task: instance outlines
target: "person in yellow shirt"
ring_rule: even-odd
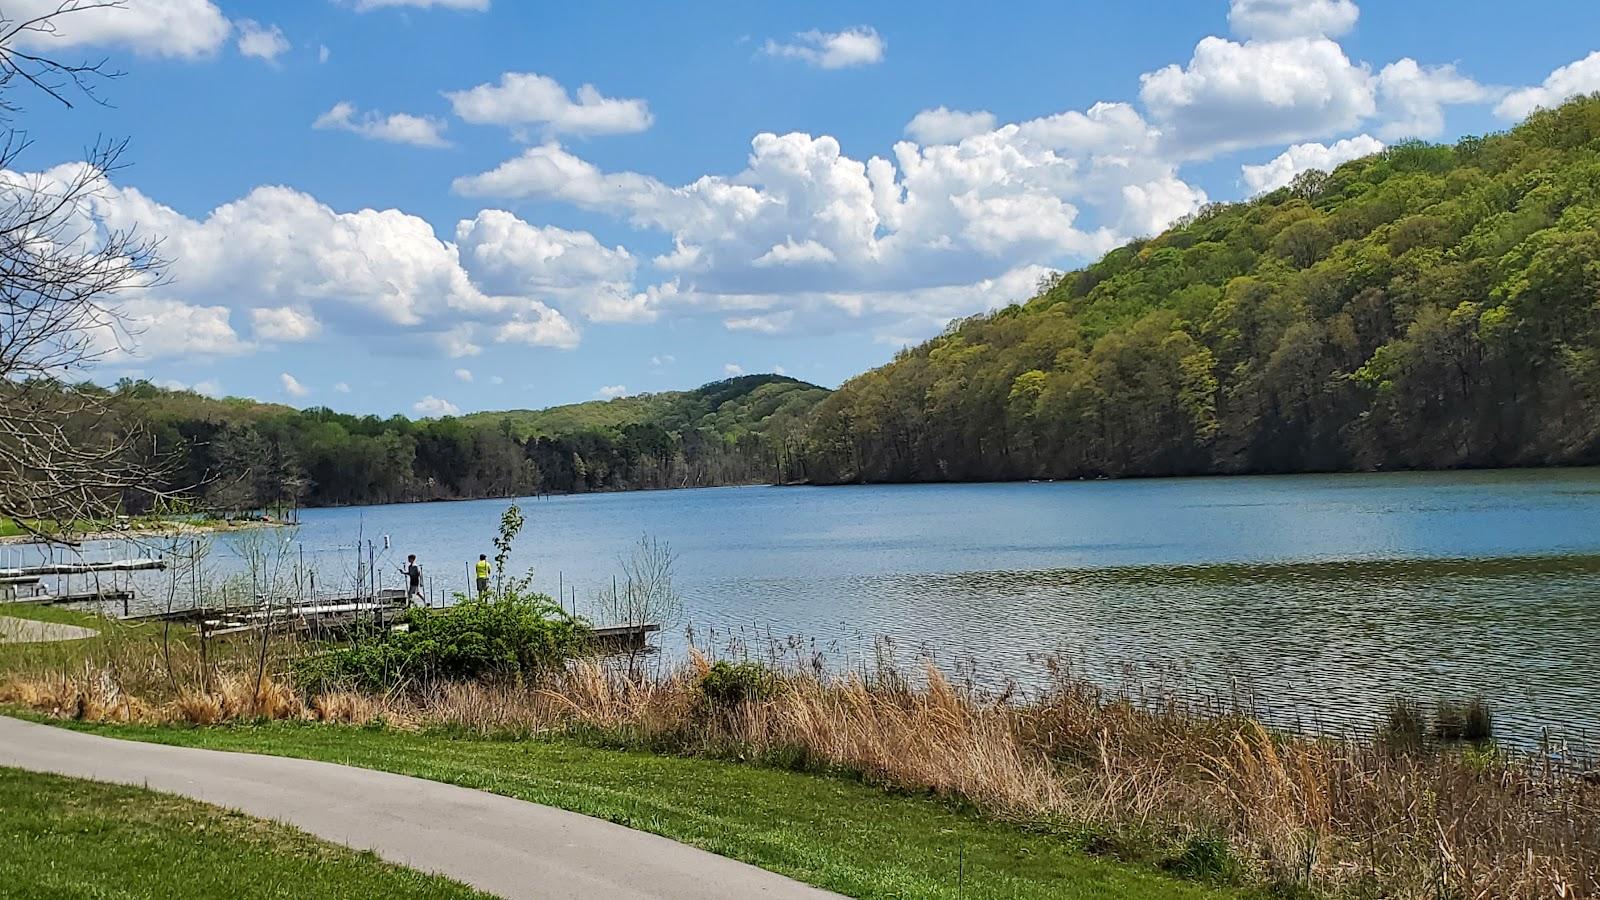
[[[486,595],[489,590],[489,585],[491,566],[486,556],[481,553],[475,567],[477,591],[480,597]]]

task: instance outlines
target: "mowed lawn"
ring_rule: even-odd
[[[1113,900],[1198,900],[1245,896],[1239,891],[1181,880],[1147,867],[1127,865],[1087,855],[1069,835],[1029,829],[984,818],[933,799],[890,792],[852,780],[804,774],[732,762],[604,749],[564,740],[492,741],[380,729],[300,724],[274,724],[245,727],[184,728],[111,725],[79,726],[103,735],[181,745],[299,757],[372,768],[471,787],[583,813],[672,838],[851,896],[865,898]]]
[[[462,900],[487,897],[458,883],[386,863],[374,855],[327,843],[295,829],[165,794],[133,788],[0,768],[0,896],[17,900],[59,900],[63,898],[157,898],[161,900],[281,898],[299,900],[366,897]]]

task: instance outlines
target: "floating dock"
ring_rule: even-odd
[[[408,607],[406,592],[400,589],[378,591],[376,596],[346,596],[228,608],[211,607],[178,609],[125,616],[123,620],[134,622],[171,622],[203,628],[207,635],[216,637],[262,631],[295,631],[314,637],[333,637],[359,625],[382,627],[394,624]],[[649,636],[662,630],[658,623],[599,625],[592,629],[592,636],[599,649],[608,653],[631,653],[649,649]]]
[[[53,563],[31,566],[0,568],[0,601],[57,604],[96,602],[119,602],[123,604],[125,615],[135,595],[131,589],[117,586],[93,584],[87,590],[70,590],[70,576],[127,573],[166,570],[168,563],[160,559],[124,559],[101,562]],[[67,587],[52,593],[43,583],[44,578],[67,578]]]
[[[105,562],[51,563],[24,567],[0,568],[0,583],[24,581],[35,581],[48,576],[88,574],[107,572],[128,572],[158,570],[165,570],[169,564],[163,559],[125,559]]]

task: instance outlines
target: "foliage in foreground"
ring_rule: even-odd
[[[1537,113],[1512,132],[1441,146],[1405,143],[1247,202],[1212,206],[1163,234],[1113,251],[1099,262],[1051,282],[1029,303],[954,323],[946,334],[848,382],[818,406],[809,434],[808,473],[816,481],[926,481],[1600,463],[1600,94]]]
[[[1248,718],[1207,718],[1177,704],[1145,707],[1063,674],[1041,697],[998,700],[952,685],[934,668],[915,680],[891,670],[840,677],[695,659],[692,665],[648,679],[628,678],[593,661],[580,661],[533,681],[447,681],[396,693],[334,692],[310,696],[270,679],[252,696],[249,678],[220,679],[212,693],[147,703],[119,691],[114,672],[81,667],[47,678],[0,678],[0,701],[85,721],[200,722],[284,718],[509,738],[569,735],[605,746],[753,761],[796,770],[849,776],[887,787],[942,797],[995,818],[1066,834],[1091,851],[1163,867],[1195,878],[1269,886],[1281,892],[1359,898],[1600,897],[1600,784],[1547,759],[1425,742],[1408,748],[1390,741],[1325,739],[1275,732]]]
[[[343,898],[363,896],[406,898],[479,898],[485,896],[450,880],[384,863],[375,856],[320,841],[300,831],[184,799],[150,791],[0,768],[0,866],[0,893],[17,900],[42,900],[66,897],[143,897],[176,900],[224,897],[254,900],[269,898]]]
[[[441,609],[411,609],[406,615],[407,630],[379,632],[348,646],[306,657],[295,663],[296,682],[313,694],[338,689],[382,692],[409,685],[477,679],[538,681],[589,650],[588,623],[566,612],[552,598],[514,586],[489,598],[458,596],[454,605]]]

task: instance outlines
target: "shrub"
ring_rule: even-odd
[[[1486,701],[1480,697],[1466,702],[1452,701],[1441,701],[1438,708],[1434,732],[1436,737],[1441,741],[1482,743],[1492,738],[1493,730],[1493,715]]]
[[[1422,749],[1428,731],[1425,715],[1420,704],[1415,701],[1404,698],[1394,698],[1390,703],[1385,714],[1385,720],[1379,734],[1380,742],[1391,749],[1404,752],[1416,751]]]
[[[304,690],[313,693],[337,688],[382,691],[407,683],[507,678],[535,680],[587,651],[589,624],[563,611],[550,597],[513,590],[483,599],[458,595],[456,604],[440,610],[418,609],[407,612],[407,630],[387,633],[370,642],[303,659],[296,668],[297,681]]]
[[[1213,835],[1193,835],[1186,840],[1177,853],[1163,862],[1162,867],[1171,872],[1192,880],[1220,883],[1232,883],[1241,877],[1242,868],[1225,838]]]
[[[727,661],[718,661],[709,667],[701,681],[701,692],[708,706],[714,709],[727,710],[736,708],[742,704],[767,698],[775,692],[777,684],[776,674],[756,662],[731,663]]]

